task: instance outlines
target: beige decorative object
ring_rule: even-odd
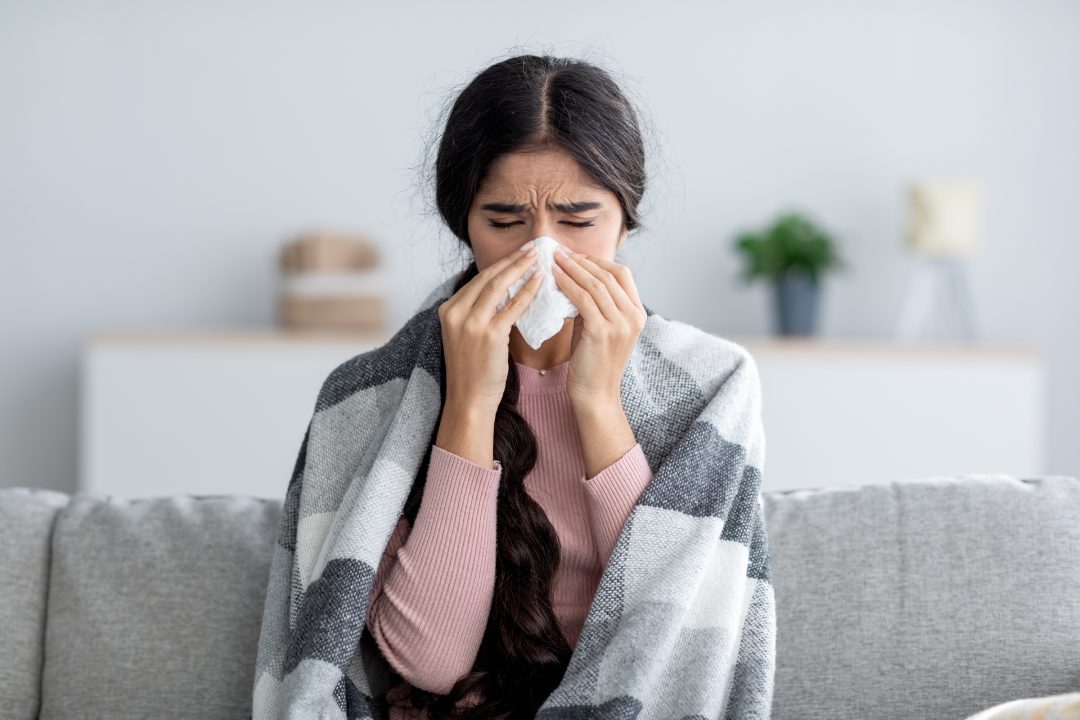
[[[299,235],[284,247],[281,254],[281,285],[279,311],[279,324],[290,330],[358,332],[385,332],[385,290],[379,270],[380,259],[375,245],[365,237],[357,234],[320,230]]]
[[[285,247],[282,254],[282,270],[288,273],[327,271],[336,273],[377,268],[379,259],[375,245],[364,236],[323,230],[303,233]]]

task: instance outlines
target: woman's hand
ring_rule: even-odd
[[[489,265],[438,307],[443,339],[447,389],[446,404],[458,410],[478,411],[486,416],[494,417],[505,390],[509,360],[509,337],[513,324],[530,304],[540,285],[541,272],[536,272],[512,299],[500,310],[496,311],[497,303],[505,297],[511,284],[524,275],[535,262],[535,248],[528,244]]]
[[[570,369],[567,379],[567,391],[574,404],[614,403],[621,408],[620,389],[622,377],[638,337],[646,322],[647,314],[639,299],[635,284],[628,266],[611,261],[576,253],[572,256],[556,251],[553,272],[557,285],[579,311],[572,336]]]

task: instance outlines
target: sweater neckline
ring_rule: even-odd
[[[518,376],[519,394],[534,395],[540,395],[566,393],[566,382],[570,367],[570,360],[543,370],[530,367],[514,360]]]

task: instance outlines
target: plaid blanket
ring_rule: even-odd
[[[765,450],[759,378],[755,362],[744,346],[661,316],[645,305],[647,318],[620,384],[623,409],[655,475],[629,516],[603,574],[562,682],[538,710],[540,719],[769,718],[775,657],[775,607],[760,486]],[[253,718],[387,718],[384,694],[398,679],[364,626],[376,571],[428,446],[432,443],[441,407],[442,339],[437,307],[451,293],[463,270],[435,287],[408,322],[383,346],[348,359],[333,370],[322,385],[286,491],[271,566],[257,655],[253,692]]]

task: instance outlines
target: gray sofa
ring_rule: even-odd
[[[887,484],[764,493],[777,608],[777,660],[773,715],[774,720],[959,719],[1008,700],[1080,690],[1080,480],[1070,477],[1015,478],[1001,474],[901,480]],[[134,499],[17,488],[0,489],[0,648],[0,712],[3,718],[249,718],[250,694],[269,563],[281,502],[244,496],[182,496]]]

